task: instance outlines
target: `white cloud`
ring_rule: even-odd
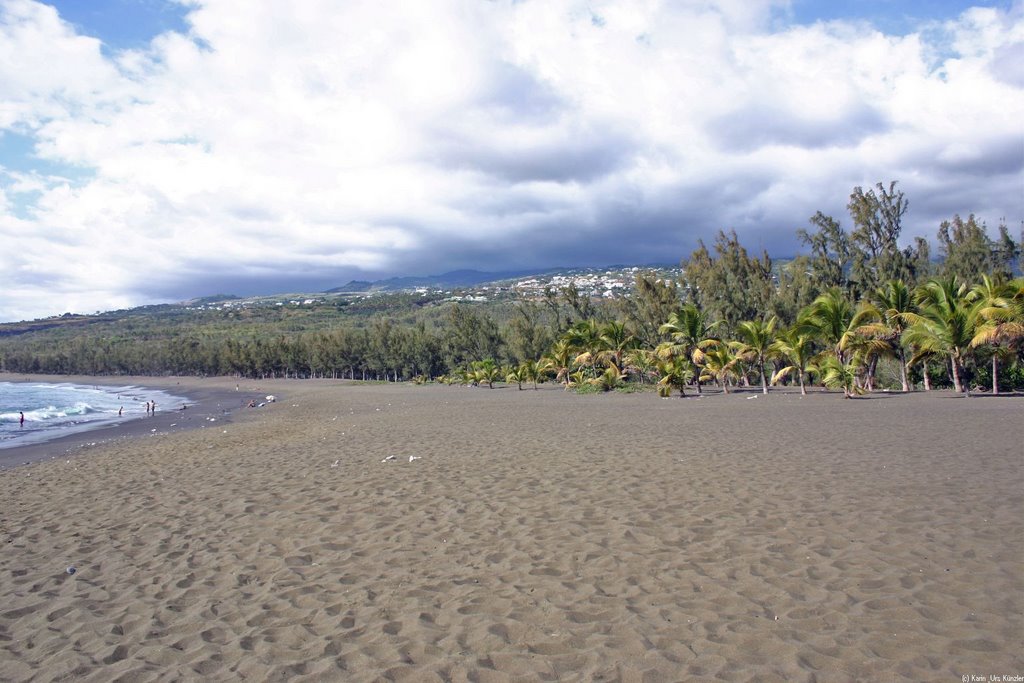
[[[421,272],[471,266],[490,268],[628,260],[675,260],[718,228],[736,227],[744,237],[769,248],[791,249],[793,233],[818,208],[840,217],[851,186],[896,178],[912,200],[907,233],[929,234],[951,210],[1016,221],[1021,214],[1022,80],[1012,58],[1024,44],[1024,18],[1019,10],[972,9],[954,21],[905,36],[887,36],[862,23],[835,22],[778,27],[788,2],[529,1],[404,3],[308,1],[295,4],[197,0],[189,4],[190,36],[166,32],[145,50],[122,51],[77,34],[51,7],[27,0],[0,0],[0,129],[30,136],[46,173],[16,171],[0,156],[0,240],[19,249],[0,257],[0,286],[15,294],[0,304],[0,319],[107,308],[207,293],[222,287],[239,291],[289,282],[330,286],[360,273]]]

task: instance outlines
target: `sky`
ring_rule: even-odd
[[[818,209],[851,227],[845,206],[854,187],[896,180],[909,201],[902,238],[934,237],[941,220],[975,213],[991,231],[1004,221],[1017,236],[1024,216],[1024,0],[979,3],[929,0],[441,0],[413,3],[390,0],[89,0],[0,0],[0,322],[108,310],[208,295],[321,291],[356,279],[435,274],[456,269],[501,270],[678,262],[719,230],[735,229],[746,247],[782,258],[798,252],[796,233]]]

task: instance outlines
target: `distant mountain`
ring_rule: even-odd
[[[190,306],[197,306],[227,301],[236,300],[241,298],[235,295],[223,294],[217,294],[193,299],[185,302],[185,305]]]
[[[364,292],[371,291],[374,287],[374,283],[369,281],[359,280],[353,280],[345,285],[325,291],[330,294],[339,293]]]
[[[361,292],[399,291],[423,287],[441,289],[449,289],[474,286],[485,283],[557,272],[564,269],[543,269],[497,272],[487,272],[468,269],[452,271],[438,275],[396,277],[369,282],[369,281],[354,280],[342,286],[325,291],[329,294]]]

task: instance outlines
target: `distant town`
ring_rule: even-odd
[[[682,274],[681,268],[664,266],[624,266],[620,267],[564,269],[514,278],[487,280],[487,273],[476,274],[484,280],[475,284],[454,285],[445,281],[445,275],[428,278],[439,281],[434,285],[410,284],[418,278],[405,278],[375,283],[354,283],[330,292],[223,298],[211,297],[185,303],[185,309],[192,311],[226,311],[269,306],[282,307],[318,306],[339,302],[353,302],[399,294],[409,295],[432,301],[447,301],[484,303],[501,299],[534,299],[543,297],[547,290],[559,291],[573,285],[583,297],[608,299],[628,295],[632,292],[637,275],[642,274],[664,281],[676,281]],[[355,289],[356,284],[363,285],[361,292]]]

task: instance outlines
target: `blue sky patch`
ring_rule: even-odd
[[[1008,10],[1013,2],[966,2],[962,0],[794,0],[792,7],[792,18],[798,24],[810,24],[820,21],[842,20],[868,22],[884,33],[904,35],[920,30],[921,23],[954,19],[971,7],[980,6]]]
[[[98,38],[104,43],[104,51],[143,48],[156,36],[169,31],[187,33],[188,26],[185,20],[188,10],[181,4],[167,0],[55,0],[47,4],[54,6],[64,20],[74,25],[79,33]]]

